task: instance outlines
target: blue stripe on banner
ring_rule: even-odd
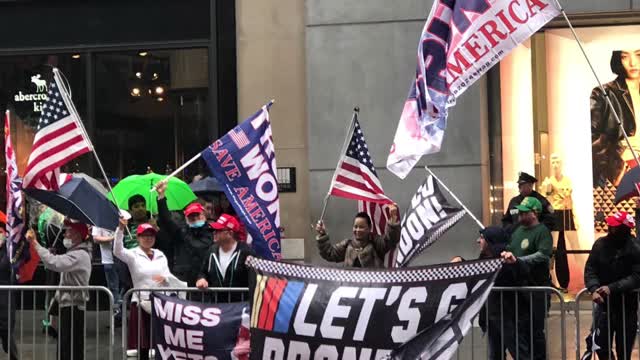
[[[289,329],[289,325],[293,312],[295,306],[304,288],[304,283],[291,281],[287,285],[283,294],[280,299],[280,303],[276,315],[273,331],[281,333],[287,333]]]

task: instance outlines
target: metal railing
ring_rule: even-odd
[[[147,297],[149,293],[155,292],[167,294],[174,294],[178,296],[184,297],[188,300],[206,303],[227,303],[241,301],[249,301],[249,288],[210,288],[206,289],[190,288],[163,288],[134,288],[127,291],[123,296],[122,309],[122,359],[132,358],[143,359],[152,358],[152,356],[144,353],[154,349],[152,333],[153,325],[153,317],[145,312],[140,306],[135,306],[137,324],[135,338],[135,348],[130,348],[128,343],[129,327],[128,325],[130,313],[128,308],[134,294],[137,294],[138,299]],[[142,339],[143,333],[148,325],[148,342]],[[149,345],[143,347],[142,344]]]
[[[101,319],[100,313],[102,297],[109,309],[113,308],[113,296],[107,288],[99,286],[76,287],[72,286],[0,286],[0,306],[6,307],[7,323],[7,328],[2,330],[7,337],[7,353],[11,359],[15,358],[26,359],[55,359],[62,360],[78,358],[106,359],[113,360],[114,330],[114,322],[110,312],[106,319]],[[56,292],[75,294],[81,294],[86,293],[90,300],[82,302],[81,306],[58,306],[54,308],[51,305]],[[50,339],[49,328],[40,331],[39,323],[48,323],[50,316],[57,317],[59,326],[58,335],[55,340]],[[100,343],[105,341],[101,334],[108,333],[107,348],[106,354]],[[88,356],[87,346],[95,346],[95,356]],[[70,350],[70,355],[61,355],[61,347]],[[81,354],[77,353],[78,342],[81,342]],[[88,318],[96,324],[90,328]],[[83,326],[81,330],[76,326],[81,321]],[[103,324],[107,324],[107,330],[101,329]],[[68,338],[69,342],[64,342],[63,335]],[[83,336],[77,336],[81,331]],[[79,320],[76,316],[83,316]],[[63,315],[65,319],[61,322]]]

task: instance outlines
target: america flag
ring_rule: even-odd
[[[384,204],[390,204],[394,202],[385,195],[379,180],[362,131],[356,116],[350,128],[350,139],[334,173],[329,194],[336,196],[351,199]]]
[[[36,188],[46,190],[56,190],[65,182],[71,178],[68,174],[60,173],[60,167],[75,158],[91,150],[91,145],[86,136],[80,119],[70,110],[73,106],[70,98],[60,80],[57,69],[54,69],[54,80],[48,85],[48,100],[44,103],[24,177],[23,188]]]
[[[7,176],[6,181],[6,189],[7,209],[6,207],[7,220],[6,224],[8,253],[13,257],[13,248],[21,239],[24,229],[24,222],[21,215],[22,204],[23,202],[16,158],[12,145],[10,133],[10,123],[9,110],[5,114],[5,123],[4,127],[5,143],[6,171]]]

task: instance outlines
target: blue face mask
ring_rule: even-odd
[[[190,223],[188,224],[190,228],[199,228],[204,226],[205,225],[205,221],[204,220],[200,220],[193,223]]]

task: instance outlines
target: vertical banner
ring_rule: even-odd
[[[182,300],[177,297],[153,293],[152,298],[153,305],[152,309],[153,337],[157,360],[199,359],[214,360],[234,360],[247,358],[246,350],[238,350],[236,345],[241,343],[241,324],[243,316],[248,317],[248,303],[208,304]]]
[[[272,105],[270,103],[244,121],[203,151],[202,155],[216,179],[222,184],[226,195],[234,209],[245,225],[252,238],[252,246],[258,255],[268,259],[277,260],[281,258],[280,235],[280,216],[278,186],[276,174],[276,160],[268,109]]]
[[[251,319],[251,360],[318,359],[345,359],[374,360],[405,353],[447,354],[454,350],[472,325],[472,321],[484,303],[502,263],[500,259],[483,260],[401,269],[336,269],[269,261],[250,257],[246,264],[256,272],[256,280],[251,289],[253,296]],[[417,357],[400,357],[405,360]]]

